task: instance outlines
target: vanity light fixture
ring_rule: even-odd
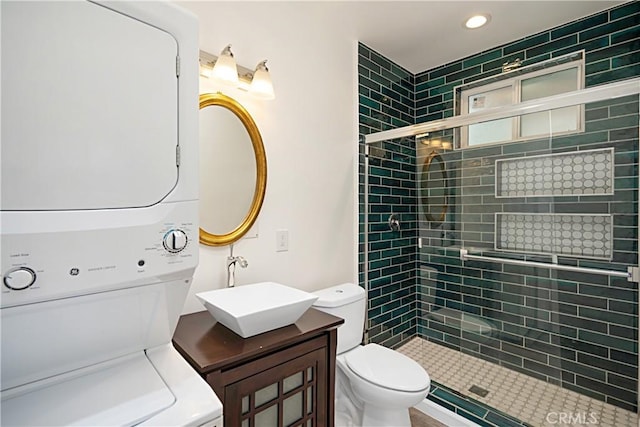
[[[235,59],[231,49],[231,45],[227,45],[223,50],[214,65],[211,71],[211,76],[217,79],[224,81],[225,83],[237,85],[239,81],[237,67]]]
[[[485,25],[490,21],[491,17],[489,14],[477,14],[473,16],[472,16],[466,20],[464,26],[469,29],[474,29],[479,28]]]
[[[416,141],[426,146],[436,149],[448,150],[452,149],[452,143],[446,139],[442,139],[436,136],[432,137],[427,133],[416,135]]]
[[[254,71],[237,64],[230,49],[231,45],[227,45],[219,57],[217,57],[207,52],[200,50],[199,60],[200,62],[200,75],[204,77],[215,79],[234,86],[252,94],[257,98],[267,100],[275,99],[272,81],[266,64],[266,60],[259,62]]]

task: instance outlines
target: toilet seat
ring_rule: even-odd
[[[403,392],[420,392],[428,389],[430,382],[430,378],[424,369],[415,361],[395,351],[376,344],[370,344],[358,347],[345,355],[345,362],[349,369],[364,380],[380,387]]]

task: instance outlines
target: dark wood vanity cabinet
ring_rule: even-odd
[[[335,362],[337,338],[337,328],[344,320],[311,308],[295,324],[246,339],[242,338],[214,320],[207,311],[181,316],[173,340],[174,346],[214,390],[223,403],[224,427],[257,427],[268,426],[321,427],[334,425]]]

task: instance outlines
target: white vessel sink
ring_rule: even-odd
[[[196,294],[196,296],[216,320],[242,337],[246,338],[295,323],[313,303],[319,298],[312,294],[293,288],[273,282],[262,282],[254,284],[221,289]]]

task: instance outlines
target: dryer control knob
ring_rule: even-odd
[[[171,253],[177,253],[183,250],[187,245],[188,240],[187,236],[185,232],[179,229],[173,229],[168,231],[165,235],[163,239],[163,245],[166,250]]]
[[[36,279],[36,274],[32,269],[25,267],[18,267],[20,268],[15,268],[7,272],[4,276],[3,280],[6,287],[13,290],[22,290],[26,289],[35,283]]]

